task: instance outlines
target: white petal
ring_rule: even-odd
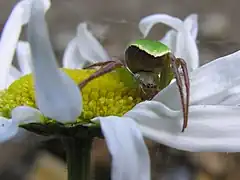
[[[185,60],[187,64],[188,70],[190,72],[199,67],[199,54],[197,46],[195,41],[190,32],[186,30],[185,26],[182,31],[178,32],[177,37],[177,41],[175,54],[174,55],[179,58],[181,58]]]
[[[175,54],[176,50],[176,44],[177,36],[177,32],[174,30],[169,30],[165,35],[160,41],[164,44],[168,46],[172,53]]]
[[[19,35],[21,31],[21,9],[17,8],[14,9],[14,10],[7,21],[2,33],[0,44],[0,61],[1,59],[0,74],[1,79],[0,84],[1,82],[0,87],[6,88],[7,86],[7,79],[8,73],[10,69],[13,58],[14,53],[16,44],[19,37]]]
[[[32,58],[31,55],[30,44],[28,42],[24,41],[19,41],[17,45],[16,53],[18,61],[21,71],[23,75],[28,74],[32,72],[31,67],[32,67],[31,62],[32,61],[31,58]]]
[[[187,63],[189,72],[190,72],[199,67],[199,54],[196,42],[196,39],[198,31],[198,18],[196,14],[191,14],[185,19],[184,24],[184,30],[178,33],[177,40],[177,45],[176,49],[175,54],[176,57],[183,58]]]
[[[6,86],[0,87],[0,90],[2,90],[6,88],[16,80],[22,76],[21,72],[13,66],[11,66],[10,69],[7,79]],[[0,81],[4,80],[0,78]]]
[[[28,23],[30,16],[32,3],[36,0],[22,0],[22,1],[18,3],[15,7],[17,8],[18,5],[18,8],[21,8],[23,12],[22,13],[21,15],[22,19],[22,23],[24,24]],[[51,5],[51,1],[49,0],[39,0],[42,2],[44,10],[44,13],[46,13],[50,7]]]
[[[104,135],[110,152],[112,156],[112,175],[111,179],[116,180],[150,180],[150,162],[147,148],[145,144],[142,136],[135,122],[129,118],[123,118],[112,116],[107,117],[100,117],[95,119],[100,120],[102,130]]]
[[[18,132],[18,128],[19,129],[17,124],[12,121],[11,119],[7,119],[3,117],[0,117],[0,142],[3,142],[9,140],[15,136]]]
[[[205,99],[199,101],[193,102],[191,103],[195,105],[198,104],[203,104],[220,105],[230,105],[234,106],[238,105],[239,107],[240,103],[240,82],[235,82],[237,83],[227,89],[226,87],[223,91],[219,92],[215,92],[217,93],[213,95],[208,97]]]
[[[158,23],[162,23],[167,25],[176,30],[177,32],[176,37],[174,37],[173,34],[174,33],[170,31],[171,33],[166,35],[168,36],[173,36],[172,40],[168,37],[167,38],[169,39],[163,39],[163,44],[165,40],[166,41],[166,45],[170,45],[169,47],[172,51],[175,56],[181,58],[182,58],[187,62],[188,70],[191,71],[195,69],[199,66],[199,58],[198,51],[194,36],[197,32],[196,23],[197,25],[196,15],[189,16],[186,20],[186,22],[182,22],[180,19],[164,14],[156,14],[145,17],[141,20],[139,24],[139,28],[142,33],[144,37],[146,37],[153,26]],[[173,43],[168,43],[171,41]],[[172,44],[175,42],[175,45]]]
[[[1,62],[0,71],[0,76],[2,80],[1,82],[0,80],[0,87],[2,87],[6,88],[7,86],[7,78],[11,63],[12,63],[14,53],[19,36],[21,32],[22,26],[23,25],[28,22],[29,16],[30,7],[32,0],[25,0],[18,3],[17,4],[14,8],[5,25],[3,31],[1,35],[0,48],[0,58]],[[44,10],[47,11],[47,10],[50,6],[50,2],[48,0],[44,0]]]
[[[12,110],[11,115],[13,121],[18,124],[24,124],[36,122],[34,123],[42,122],[40,121],[44,118],[43,117],[42,113],[38,110],[34,108],[26,106],[18,106]]]
[[[164,131],[173,133],[177,132],[181,132],[182,124],[181,120],[180,122],[181,116],[181,112],[179,111],[175,111],[169,108],[163,104],[159,102],[151,101],[145,101],[147,102],[140,103],[135,106],[131,111],[127,112],[124,116],[129,117],[135,120],[142,126],[148,126],[153,127],[160,131]]]
[[[32,9],[32,14],[30,18],[28,29],[29,40],[31,47],[32,52],[33,66],[33,72],[35,81],[36,97],[36,101],[39,108],[42,113],[46,116],[61,122],[74,122],[80,114],[82,110],[82,99],[80,91],[77,85],[64,73],[58,69],[56,61],[49,38],[48,32],[45,21],[44,16],[43,7],[40,1],[34,1]]]
[[[221,93],[222,95],[222,97],[219,93],[219,102],[214,103],[216,104],[229,105],[238,105],[239,107],[240,103],[240,84],[237,85],[231,88],[227,89]]]
[[[181,20],[175,17],[170,16],[166,14],[155,14],[142,18],[139,24],[139,28],[144,37],[146,37],[150,31],[153,26],[158,23],[162,23],[167,25],[174,29],[179,31],[180,30],[182,29],[183,24]]]
[[[230,89],[235,87],[239,85],[240,81],[239,67],[240,65],[240,50],[234,53],[224,57],[222,57],[207,64],[199,68],[190,74],[190,104],[212,104],[220,103],[219,98],[224,98],[229,95],[224,93],[231,90]],[[155,96],[154,100],[159,101],[163,103],[172,109],[176,110],[181,108],[178,90],[176,87],[176,83],[173,83],[167,87]]]
[[[88,31],[86,23],[80,23],[78,26],[77,30],[78,44],[79,51],[84,59],[89,60],[87,61],[94,62],[105,61],[110,60],[110,59],[107,53],[103,47],[93,35]]]
[[[81,68],[86,64],[90,63],[106,61],[110,60],[110,58],[107,53],[103,47],[87,28],[87,24],[85,23],[80,23],[78,26],[77,31],[77,35],[69,44],[64,55],[63,63],[64,67],[74,64],[72,65],[78,64],[78,68],[80,66]]]
[[[13,77],[11,78],[15,80],[21,77],[22,75],[20,71],[18,69],[13,66],[11,66],[9,76]]]
[[[152,102],[142,102],[125,115],[137,121],[144,135],[145,136],[153,140],[171,147],[183,150],[197,152],[205,151],[216,152],[240,152],[240,146],[239,142],[240,134],[240,107],[218,105],[214,106],[208,105],[190,106],[188,126],[183,133],[180,130],[179,126],[182,122],[181,111],[172,111],[162,104],[158,102],[150,101]]]
[[[196,38],[198,30],[197,16],[196,14],[192,14],[186,18],[184,22],[184,26],[183,30],[178,32],[177,39],[176,50],[174,55],[177,57],[184,59],[187,63],[189,72],[190,72],[199,67],[199,54],[196,42]]]
[[[76,69],[80,69],[84,67],[89,63],[90,63],[89,61],[82,57],[81,53],[79,52],[78,45],[78,39],[77,37],[70,41],[65,50],[63,58],[63,67],[65,68]]]
[[[192,36],[194,40],[196,40],[198,32],[198,18],[197,14],[192,14],[188,16],[187,16],[184,21],[184,26],[186,27],[187,31],[189,31]]]

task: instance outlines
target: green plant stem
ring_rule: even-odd
[[[79,139],[71,137],[65,137],[62,139],[64,147],[66,150],[67,163],[68,173],[68,180],[89,180],[90,178],[90,170],[91,154],[91,150],[93,138],[87,138]]]

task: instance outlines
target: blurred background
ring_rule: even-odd
[[[89,28],[96,37],[100,40],[111,56],[121,56],[127,44],[132,40],[141,37],[138,27],[138,22],[143,17],[155,13],[164,13],[184,19],[188,15],[196,12],[199,16],[199,24],[198,45],[200,52],[201,65],[216,58],[233,52],[240,49],[240,38],[239,34],[240,26],[240,10],[239,12],[240,1],[236,0],[203,0],[199,1],[195,0],[120,0],[52,0],[52,8],[47,12],[47,17],[53,45],[60,60],[67,44],[75,35],[78,23],[85,21],[89,24]],[[67,180],[66,175],[65,158],[61,143],[53,139],[36,136],[30,133],[24,133],[24,134],[10,141],[0,145],[0,180]],[[192,153],[179,151],[149,142],[149,149],[152,160],[152,180],[240,180],[240,157],[238,153],[233,154],[223,153]],[[107,151],[103,140],[96,139],[93,146],[92,159],[92,163],[93,179],[100,180],[109,179],[110,173],[110,157]],[[15,4],[17,0],[0,0],[0,24],[2,28]],[[150,39],[161,39],[169,27],[159,24],[154,27],[149,36]]]

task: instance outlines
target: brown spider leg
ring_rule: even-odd
[[[110,63],[116,62],[112,60],[111,61],[101,62],[95,63],[93,64],[83,68],[83,69],[87,69],[98,66],[104,66]]]
[[[184,81],[185,86],[186,90],[186,103],[185,101],[186,105],[185,103],[186,107],[185,106],[186,113],[186,121],[184,121],[184,127],[183,131],[187,126],[188,116],[189,111],[190,91],[190,82],[187,66],[186,62],[182,59],[181,58],[177,58],[177,60],[180,64],[181,69],[182,69]]]
[[[121,63],[121,61],[116,57],[112,57],[111,59],[113,60],[109,60],[104,62],[98,62],[88,66],[82,69],[87,69],[98,66],[104,66],[110,63],[118,62]]]
[[[175,58],[172,54],[171,57],[171,62],[177,85],[179,90],[181,101],[183,112],[183,117],[184,119],[182,131],[183,133],[184,131],[187,126],[188,121],[189,103],[190,87],[190,83],[187,68],[186,62],[182,59],[178,58]],[[183,85],[182,80],[180,76],[181,76],[178,68],[179,64],[183,72],[184,82],[185,87],[186,91],[186,97],[184,94],[183,89]]]
[[[108,63],[106,66],[102,67],[94,73],[80,83],[79,86],[80,89],[84,87],[87,83],[96,78],[109,72],[110,72],[119,67],[120,67],[124,66],[122,64],[118,62],[112,61],[112,63]]]

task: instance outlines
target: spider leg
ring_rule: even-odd
[[[180,66],[182,70],[183,74],[184,82],[186,93],[186,99],[185,103],[186,107],[185,106],[186,120],[184,122],[184,127],[183,132],[184,130],[187,126],[188,117],[189,109],[190,93],[190,82],[188,73],[187,66],[186,62],[182,59],[181,58],[177,58],[177,60],[180,64]]]
[[[116,62],[121,63],[121,61],[116,57],[112,57],[111,60],[110,60],[103,62],[98,62],[88,66],[87,66],[82,69],[87,69],[99,66],[104,66],[110,63],[115,63]]]
[[[183,117],[184,121],[183,123],[182,132],[184,132],[184,131],[187,126],[188,120],[189,107],[190,91],[190,82],[188,73],[187,68],[186,62],[184,60],[180,58],[175,58],[172,54],[171,56],[171,62],[177,85],[179,90],[181,101],[183,112]],[[184,85],[186,87],[183,87],[183,84],[180,72],[179,71],[179,66],[182,70],[183,74],[182,73],[183,77]],[[185,94],[184,92],[185,89]]]
[[[99,66],[104,66],[110,63],[114,63],[116,61],[111,60],[111,61],[100,62],[92,64],[83,68],[84,69],[88,69]]]
[[[114,61],[111,61],[107,63],[108,62],[106,62],[104,67],[104,63],[103,66],[101,68],[91,75],[80,83],[79,86],[80,89],[84,87],[87,83],[96,78],[109,72],[110,72],[119,67],[122,67],[123,66],[122,63]],[[99,64],[98,66],[100,66]]]

